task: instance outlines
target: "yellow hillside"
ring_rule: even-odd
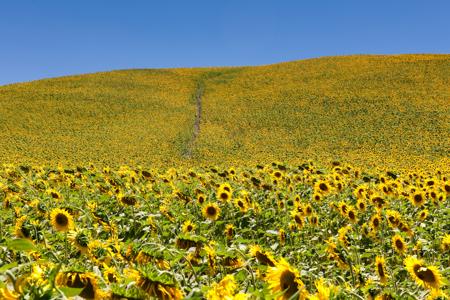
[[[257,67],[117,71],[44,80],[0,87],[0,148],[1,162],[81,164],[91,162],[114,165],[133,162],[144,165],[202,164],[248,164],[287,161],[294,164],[310,159],[321,161],[340,160],[363,166],[411,167],[448,166],[450,154],[450,55],[401,55],[397,56],[355,56],[321,58]],[[193,139],[194,124],[197,112],[195,95],[201,95],[200,133]]]

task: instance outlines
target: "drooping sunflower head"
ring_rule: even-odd
[[[408,256],[404,261],[406,268],[410,275],[416,283],[420,286],[430,289],[438,290],[443,282],[442,277],[438,269],[434,266],[427,266],[422,259],[418,259],[412,256]]]
[[[150,266],[149,264],[138,269],[139,271],[139,278],[136,284],[151,297],[165,300],[174,299],[182,299],[183,295],[181,291],[177,288],[177,283],[172,275],[168,273],[161,273],[156,269]]]
[[[220,214],[220,209],[218,205],[214,203],[208,203],[204,205],[202,211],[203,215],[208,219],[213,221],[217,220]]]
[[[269,267],[267,273],[265,280],[267,281],[271,290],[275,294],[283,293],[277,299],[285,300],[289,299],[294,295],[298,293],[300,299],[306,299],[308,294],[304,285],[300,278],[299,272],[289,264],[286,260],[282,258],[279,262],[276,263],[274,267]]]
[[[64,209],[56,208],[51,211],[50,218],[51,223],[54,228],[58,231],[64,231],[62,232],[68,231],[74,228],[74,224],[72,215],[66,210]]]
[[[395,251],[401,254],[405,253],[407,250],[407,245],[401,235],[397,234],[392,237],[392,245]]]
[[[95,274],[88,272],[72,271],[63,272],[58,274],[56,281],[57,285],[62,286],[66,286],[70,288],[83,288],[79,296],[83,298],[90,299],[94,299],[98,298],[96,294],[98,293],[98,287],[97,280]]]

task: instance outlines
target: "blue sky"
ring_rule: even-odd
[[[450,53],[450,1],[382,0],[373,1],[355,0],[312,1],[218,0],[141,1],[59,0],[5,0],[0,3],[0,85],[43,78],[116,69],[246,65],[258,65],[323,56],[353,54],[441,53]]]

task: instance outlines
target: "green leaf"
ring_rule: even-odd
[[[8,270],[17,266],[18,264],[17,260],[16,262],[14,262],[9,264],[3,265],[5,266],[0,267],[0,272],[4,272]]]
[[[66,297],[71,298],[69,297],[74,297],[80,294],[84,288],[77,288],[63,287],[58,288],[63,292]]]
[[[18,251],[29,251],[36,250],[36,248],[31,241],[30,241],[26,239],[13,239],[15,240],[11,240],[7,241],[7,248]]]

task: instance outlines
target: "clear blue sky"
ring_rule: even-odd
[[[66,75],[117,69],[241,65],[257,65],[322,56],[352,54],[433,53],[450,53],[450,1],[446,0],[376,0],[285,1],[281,0],[196,0],[162,1],[66,0],[5,0],[0,3],[0,85],[15,82]]]

